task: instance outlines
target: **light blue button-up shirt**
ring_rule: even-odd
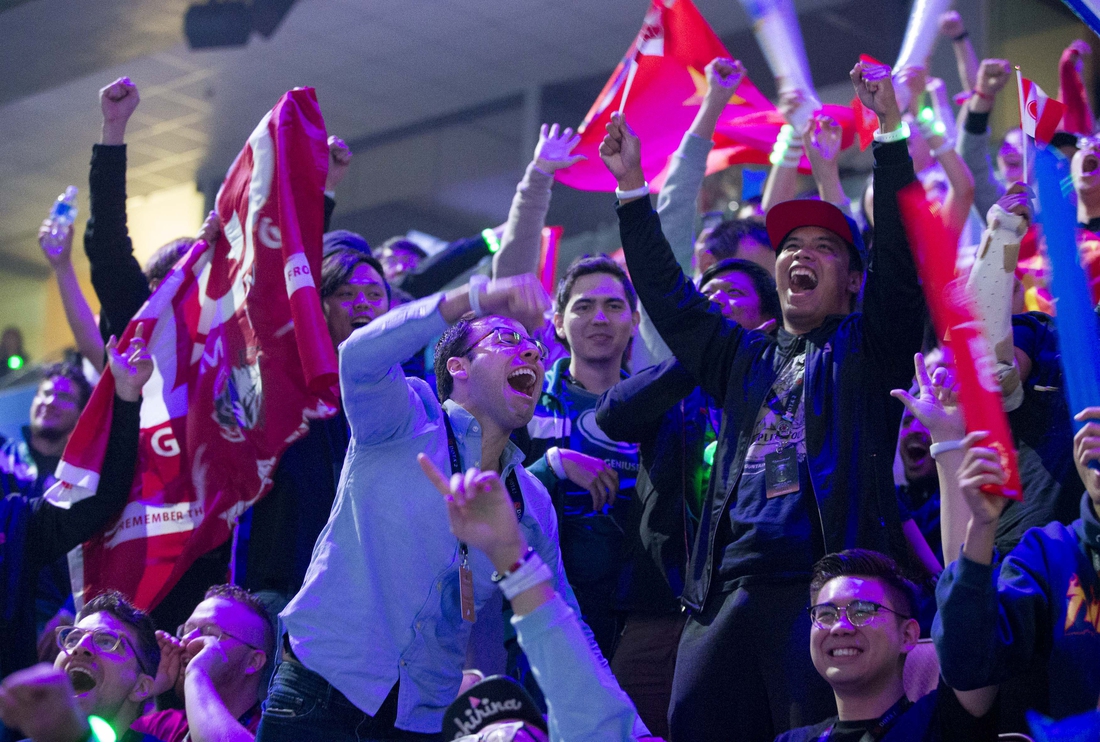
[[[459,588],[460,544],[450,531],[444,499],[419,469],[415,455],[424,451],[442,472],[451,472],[443,408],[426,382],[404,376],[399,364],[448,327],[439,310],[439,295],[397,308],[353,333],[340,349],[340,388],[352,435],[334,506],[315,546],[303,587],[282,613],[294,653],[304,666],[318,673],[365,713],[375,714],[396,682],[400,682],[396,726],[407,731],[429,733],[441,731],[443,712],[458,694],[471,626],[461,618]],[[500,458],[503,478],[515,470],[526,507],[520,525],[526,539],[555,574],[554,586],[578,616],[580,612],[561,565],[556,515],[546,488],[522,467],[523,454],[510,441]],[[475,418],[451,400],[446,404],[464,468],[481,466],[481,429]],[[503,620],[502,615],[479,615],[496,588],[490,579],[494,567],[485,555],[471,548],[469,555],[479,620]]]

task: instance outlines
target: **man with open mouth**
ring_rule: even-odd
[[[765,226],[776,253],[776,279],[782,316],[777,338],[742,328],[727,318],[682,274],[649,201],[638,138],[619,115],[613,115],[600,155],[618,182],[620,232],[628,266],[642,303],[674,355],[721,407],[722,421],[709,488],[682,598],[691,614],[679,646],[669,720],[672,742],[722,740],[735,728],[742,740],[772,740],[779,732],[835,714],[832,693],[808,660],[801,640],[810,629],[805,607],[812,565],[824,554],[854,547],[874,549],[905,560],[907,554],[892,477],[893,445],[902,410],[889,396],[890,389],[910,384],[913,354],[920,349],[926,310],[897,204],[897,192],[916,179],[888,69],[860,62],[850,74],[861,103],[879,117],[874,172],[876,243],[869,256],[854,222],[831,203],[789,200],[770,209]],[[854,311],[862,289],[863,312]]]
[[[406,304],[353,331],[340,348],[340,381],[351,437],[338,492],[328,522],[317,541],[303,587],[281,614],[287,633],[257,735],[259,742],[352,737],[421,740],[440,740],[444,711],[458,694],[472,627],[476,621],[503,622],[490,560],[454,537],[437,490],[415,464],[422,452],[442,471],[460,473],[471,467],[497,471],[507,485],[524,538],[549,571],[555,587],[580,614],[561,565],[553,507],[546,489],[522,467],[523,454],[508,437],[530,421],[543,383],[545,347],[528,333],[542,324],[549,299],[535,277],[529,274],[495,281],[472,281],[469,285]],[[434,354],[438,397],[422,379],[404,376],[400,362],[441,334]]]
[[[0,687],[0,714],[7,723],[17,726],[33,740],[57,742],[85,742],[108,739],[123,742],[159,742],[158,738],[129,729],[152,696],[160,658],[160,651],[151,619],[118,592],[108,591],[89,601],[81,610],[74,625],[58,628],[57,643],[61,650],[52,667],[44,663],[12,675]]]

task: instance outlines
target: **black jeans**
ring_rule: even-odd
[[[771,742],[779,734],[795,727],[817,723],[837,713],[832,689],[815,670],[810,655],[809,587],[807,581],[790,584],[755,584],[713,596],[705,611],[689,618],[679,646],[674,677],[669,722],[672,742],[726,742],[734,738],[744,742]]]
[[[314,740],[328,742],[367,742],[398,740],[437,742],[443,739],[441,734],[421,734],[395,729],[397,702],[397,684],[373,717],[360,710],[321,676],[305,667],[296,660],[284,657],[274,675],[268,697],[263,706],[263,713],[256,737],[257,742],[305,742]]]

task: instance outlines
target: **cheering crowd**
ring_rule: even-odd
[[[381,740],[970,741],[1041,728],[1047,717],[1096,725],[1100,695],[1100,407],[1072,408],[1055,301],[1034,182],[1036,144],[1018,128],[992,143],[988,119],[1012,76],[1008,60],[978,59],[956,12],[938,20],[954,48],[965,95],[958,112],[920,103],[936,85],[918,65],[894,70],[864,58],[850,71],[856,99],[873,124],[873,176],[850,201],[838,175],[845,126],[821,109],[803,117],[810,91],[784,90],[778,106],[785,118],[762,195],[719,224],[698,231],[697,201],[718,121],[748,74],[739,61],[718,57],[705,67],[706,92],[653,201],[642,162],[647,145],[621,111],[611,115],[598,155],[614,180],[623,258],[599,254],[574,261],[550,292],[536,276],[555,174],[581,161],[573,129],[544,125],[503,226],[451,244],[433,256],[403,237],[372,248],[360,234],[328,228],[353,153],[337,136],[328,138],[321,245],[316,289],[328,335],[309,339],[338,354],[339,396],[271,465],[269,492],[241,513],[236,536],[201,554],[147,610],[117,589],[71,598],[84,564],[64,555],[134,515],[128,504],[146,481],[139,453],[156,365],[144,313],[201,250],[243,229],[212,211],[197,238],[172,241],[139,266],[126,227],[126,127],[141,98],[127,77],[101,89],[102,141],[93,146],[85,246],[100,312],[94,315],[72,269],[73,228],[49,218],[38,232],[82,360],[46,368],[23,437],[0,448],[0,740],[165,742]],[[1100,144],[1080,73],[1088,46],[1078,41],[1061,57],[1061,128],[1037,145],[1069,161],[1082,261],[1091,280],[1100,216]],[[978,315],[977,350],[960,348],[962,326],[945,333],[906,204],[916,201],[950,242],[956,280]],[[85,406],[106,441],[93,497],[74,496],[55,477]],[[967,385],[975,367],[1011,440],[977,427]],[[113,404],[90,404],[100,374]],[[798,192],[805,156],[817,191]],[[250,415],[242,397],[227,415]]]

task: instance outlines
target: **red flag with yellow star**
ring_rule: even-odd
[[[585,154],[589,158],[557,172],[558,181],[582,190],[613,191],[617,184],[600,160],[598,150],[611,115],[622,107],[626,120],[643,141],[642,168],[651,184],[664,169],[698,111],[706,88],[704,69],[715,57],[731,57],[729,52],[690,0],[653,0],[639,33],[592,106],[578,130],[582,138],[573,154]],[[775,110],[774,106],[745,78],[727,106],[722,119]],[[722,158],[713,158],[715,165],[767,161],[768,144],[765,153],[743,145]]]

